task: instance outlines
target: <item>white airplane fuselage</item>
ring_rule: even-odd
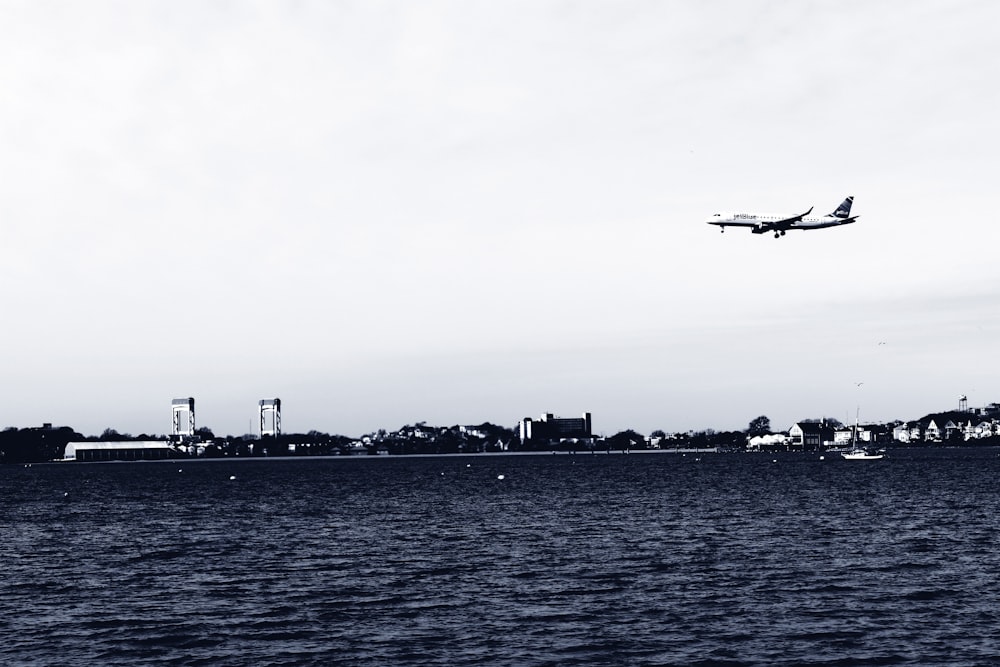
[[[813,208],[804,213],[788,216],[752,213],[716,213],[705,221],[709,225],[719,226],[723,232],[727,226],[748,228],[755,234],[774,233],[776,237],[783,236],[787,230],[810,230],[827,228],[853,223],[859,216],[849,216],[854,197],[848,197],[833,213],[823,216],[807,217]]]
[[[751,232],[758,234],[772,231],[766,227],[788,218],[786,216],[745,213],[736,213],[732,214],[722,213],[710,218],[705,222],[722,227],[733,226],[751,227]],[[847,220],[835,218],[831,216],[822,216],[820,217],[805,217],[789,225],[787,229],[818,229],[846,224],[850,224],[854,219]]]

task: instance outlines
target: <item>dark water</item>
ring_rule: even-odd
[[[0,665],[1000,665],[998,450],[950,450],[896,453],[884,461],[820,460],[816,455],[689,455],[508,456],[42,465],[0,468],[0,557],[4,566],[0,595]]]

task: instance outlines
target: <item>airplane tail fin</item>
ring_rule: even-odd
[[[830,214],[830,217],[844,219],[849,217],[853,201],[853,196],[848,196],[833,213]]]

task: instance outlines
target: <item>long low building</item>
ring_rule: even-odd
[[[120,461],[159,460],[171,458],[178,453],[171,443],[164,441],[101,441],[85,442],[68,442],[65,448],[63,461]]]

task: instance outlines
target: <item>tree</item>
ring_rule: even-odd
[[[616,434],[606,439],[606,443],[609,449],[618,449],[625,450],[635,448],[645,448],[645,440],[644,436],[631,429],[627,429]]]
[[[771,431],[770,421],[768,417],[764,415],[762,415],[750,421],[747,431],[748,435],[755,436],[769,434]]]

